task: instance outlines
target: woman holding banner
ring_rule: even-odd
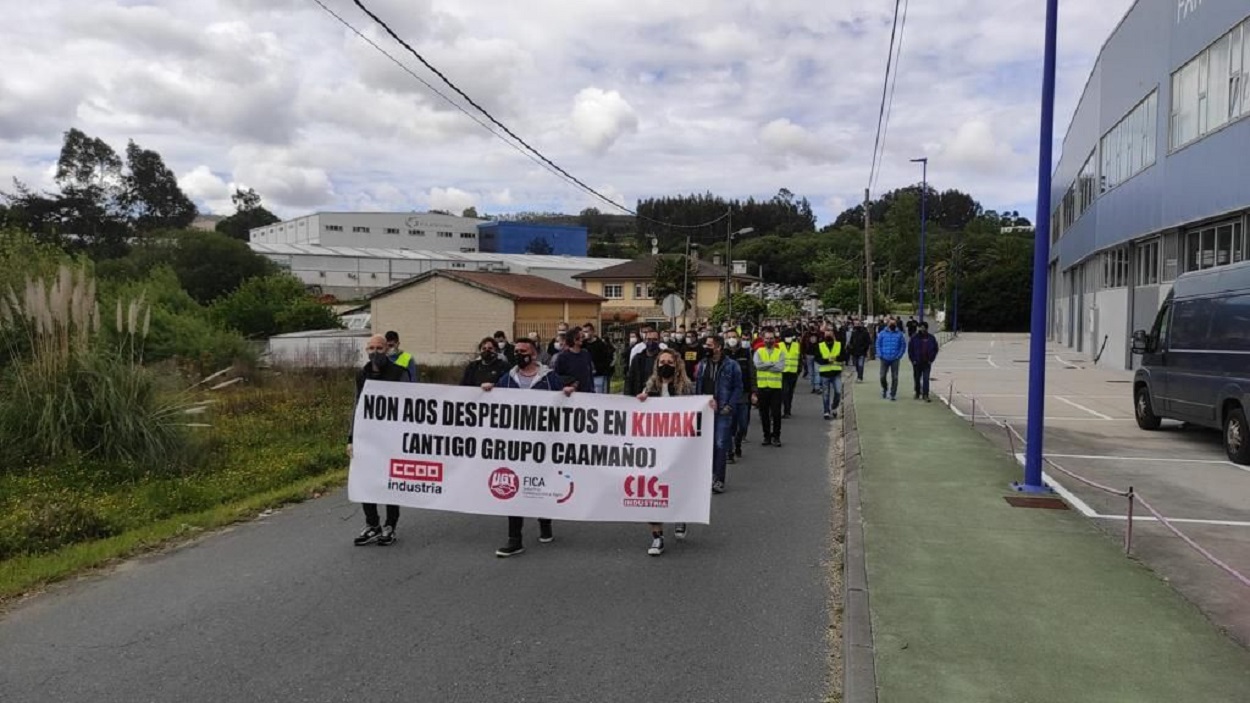
[[[644,403],[649,397],[669,397],[695,395],[696,391],[695,385],[685,372],[685,365],[676,350],[667,349],[659,353],[651,376],[648,380],[644,389],[636,398]],[[653,539],[647,553],[652,556],[660,556],[664,551],[663,523],[649,523]],[[676,523],[673,533],[678,540],[685,539],[687,528],[686,523]],[[717,408],[714,397],[710,402],[712,409]]]

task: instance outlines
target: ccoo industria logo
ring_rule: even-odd
[[[442,494],[443,463],[409,459],[392,459],[390,463],[389,474],[387,489],[401,492]]]

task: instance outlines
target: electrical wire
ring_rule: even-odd
[[[514,140],[516,144],[508,143],[514,147],[518,144],[543,163],[545,167],[595,197],[612,206],[641,220],[676,229],[696,229],[710,226],[728,218],[731,212],[704,223],[688,225],[659,221],[639,214],[596,190],[558,165],[515,133],[474,100],[404,40],[385,22],[359,0],[353,0],[354,4],[377,24],[395,41],[410,53],[424,66],[432,72],[465,101],[483,115],[490,122]],[[313,0],[359,35],[364,36],[344,20],[333,13],[319,0]],[[446,95],[438,93],[441,97],[455,105]],[[501,135],[482,125],[498,137],[502,139]],[[418,77],[421,82],[429,88],[429,83]],[[370,44],[382,50],[370,40]],[[463,112],[463,107],[455,106]]]
[[[883,162],[886,146],[894,96],[897,85],[898,75],[901,64],[901,57],[910,0],[903,0],[903,10],[898,32],[897,49],[894,60],[893,76],[890,89],[889,98],[886,105],[885,118],[882,128],[880,148],[879,165]],[[880,177],[879,169],[870,187],[875,189],[876,179]]]
[[[868,183],[870,189],[876,177],[878,162],[878,153],[880,148],[892,67],[895,52],[896,38],[898,28],[901,0],[895,0],[894,16],[889,49],[878,120]]]

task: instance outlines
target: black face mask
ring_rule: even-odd
[[[710,357],[714,356],[714,349],[710,347],[704,347],[702,352],[705,357]]]
[[[369,359],[372,364],[380,368],[386,365],[390,360],[388,354],[385,352],[373,352],[369,354]]]
[[[488,363],[493,362],[496,358],[496,353],[491,350],[485,350],[481,352],[481,357],[482,361]]]
[[[527,368],[531,364],[533,360],[533,356],[526,354],[518,354],[516,357],[516,362],[518,367],[523,368]]]
[[[662,365],[658,369],[658,373],[660,377],[667,380],[673,378],[676,373],[676,369],[674,366]]]
[[[646,347],[648,351],[653,352],[658,351],[660,347],[659,341],[648,340],[646,343]]]
[[[888,329],[891,331],[895,331],[897,328],[895,324],[892,323],[888,325]]]

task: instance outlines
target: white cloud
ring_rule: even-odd
[[[589,87],[580,91],[575,98],[571,118],[573,129],[580,143],[589,151],[595,154],[602,154],[624,135],[637,132],[639,127],[639,118],[631,106],[616,90],[606,91],[593,87]]]
[[[455,212],[469,205],[514,211],[595,206],[611,210],[495,138],[312,4],[302,0],[168,0],[140,5],[129,0],[44,0],[20,5],[0,28],[8,69],[0,77],[0,184],[14,177],[44,185],[65,131],[75,126],[123,151],[128,138],[160,153],[201,207],[229,211],[228,190],[247,182],[283,217],[318,209],[441,207]],[[782,186],[812,201],[822,222],[831,222],[845,203],[858,203],[867,180],[892,9],[887,3],[812,2],[808,0],[526,0],[373,0],[371,7],[472,97],[559,165],[618,199],[700,192],[767,199]],[[919,180],[913,157],[929,154],[935,187],[965,189],[993,209],[1027,209],[1034,196],[1043,5],[1032,0],[952,0],[912,4],[877,193]],[[1098,50],[1132,0],[1065,4],[1060,29],[1058,120],[1060,138]],[[331,7],[431,84],[453,94],[347,0],[326,0]]]
[[[435,187],[428,192],[425,198],[429,208],[447,211],[459,215],[464,209],[475,206],[479,199],[477,195],[454,187],[445,188]]]

